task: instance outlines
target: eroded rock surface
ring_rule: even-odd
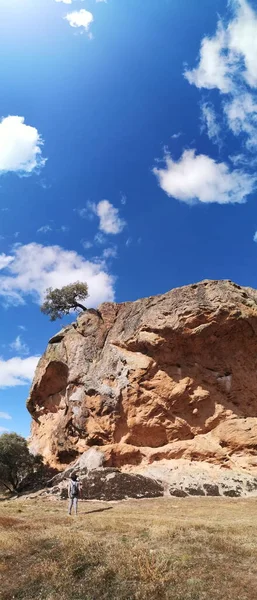
[[[60,468],[68,465],[89,448],[94,447],[104,453],[104,466],[111,467],[141,466],[168,459],[185,459],[193,461],[205,461],[249,474],[257,471],[257,292],[249,288],[243,288],[229,281],[207,281],[173,290],[165,294],[119,305],[107,303],[99,307],[101,318],[94,312],[83,313],[74,324],[65,328],[52,338],[37,368],[28,403],[28,408],[33,418],[31,442],[31,449],[42,454],[51,465]]]
[[[253,475],[238,470],[226,469],[218,465],[182,459],[163,460],[147,465],[132,466],[128,465],[122,469],[104,467],[100,466],[104,457],[104,453],[98,450],[90,449],[83,454],[74,464],[56,475],[48,482],[47,489],[42,490],[40,495],[58,498],[66,498],[70,475],[76,473],[81,484],[81,499],[93,499],[110,501],[146,497],[151,498],[161,496],[173,496],[181,498],[192,496],[215,496],[236,498],[241,497],[257,497],[257,477]]]

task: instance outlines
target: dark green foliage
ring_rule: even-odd
[[[44,302],[41,307],[41,312],[49,316],[51,321],[55,321],[56,319],[61,318],[65,315],[69,314],[71,310],[86,310],[85,306],[80,303],[88,297],[88,288],[87,283],[77,282],[58,289],[47,288],[46,293],[46,297]]]
[[[33,456],[29,451],[27,441],[22,437],[14,433],[5,433],[0,436],[0,485],[11,492],[20,490],[24,481],[28,478],[32,478],[43,471],[43,466],[42,457],[39,455]]]

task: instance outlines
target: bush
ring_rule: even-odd
[[[39,455],[33,456],[29,451],[27,441],[22,437],[14,433],[5,433],[0,436],[0,485],[11,492],[19,492],[22,488],[25,480],[36,478],[43,470],[43,464],[42,457]]]

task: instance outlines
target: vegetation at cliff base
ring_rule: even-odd
[[[0,559],[1,600],[236,600],[256,600],[257,560],[257,505],[255,499],[190,498],[183,499],[165,498],[152,500],[128,501],[110,504],[102,502],[80,502],[78,517],[67,517],[67,502],[36,498],[1,502],[0,531]]]
[[[42,456],[38,455],[34,456],[29,452],[27,441],[22,437],[14,433],[5,433],[0,436],[0,488],[7,490],[10,492],[19,492],[23,487],[26,481],[32,481],[37,479],[43,468]]]

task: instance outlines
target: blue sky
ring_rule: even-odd
[[[105,300],[125,301],[165,292],[175,287],[204,279],[229,278],[243,285],[257,286],[257,246],[254,238],[257,227],[256,195],[257,103],[257,3],[249,0],[231,0],[228,7],[223,0],[83,0],[2,0],[0,26],[0,303],[2,329],[0,359],[0,431],[13,430],[28,436],[30,422],[25,403],[35,366],[49,339],[68,319],[51,324],[38,308],[48,286],[57,287],[78,280],[88,281],[90,297],[88,304],[94,306]]]

